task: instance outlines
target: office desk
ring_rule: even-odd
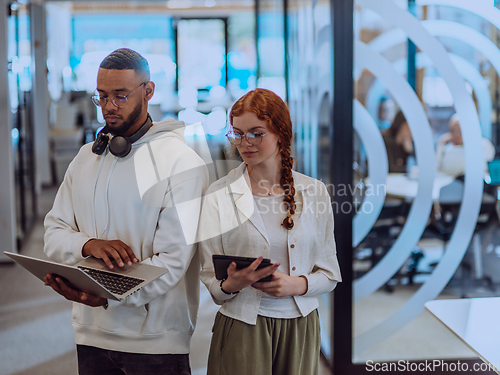
[[[388,196],[406,199],[407,200],[412,200],[416,197],[418,189],[418,179],[410,179],[405,173],[390,173],[387,175],[386,186],[386,191]],[[436,174],[433,184],[432,199],[437,202],[440,198],[441,188],[451,184],[457,183],[455,190],[457,194],[453,194],[460,197],[458,201],[461,201],[463,189],[463,185],[461,181],[457,181],[451,176],[443,174]]]
[[[491,364],[491,369],[500,375],[500,297],[492,298],[472,298],[440,300],[429,301],[425,305],[426,309],[432,314],[463,341],[467,345],[486,363]]]
[[[435,176],[433,183],[432,197],[433,201],[445,204],[459,204],[463,201],[464,184],[462,181],[448,175],[438,172]],[[416,197],[418,189],[418,180],[409,178],[405,173],[390,173],[387,175],[386,186],[386,190],[387,196],[411,201]],[[497,203],[495,197],[487,193],[483,193],[482,203],[493,204]]]

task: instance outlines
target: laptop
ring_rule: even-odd
[[[67,265],[50,261],[4,251],[5,254],[41,280],[44,281],[44,278],[48,273],[57,275],[63,278],[75,289],[94,295],[113,300],[120,301],[166,273],[167,269],[140,263],[134,263],[130,266],[119,267],[117,266],[112,270],[102,261],[93,257],[88,257],[73,265]]]

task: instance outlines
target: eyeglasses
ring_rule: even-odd
[[[261,143],[264,136],[270,133],[270,132],[265,133],[261,133],[247,132],[244,136],[249,144],[252,145],[257,145]],[[238,145],[242,143],[243,134],[237,133],[231,131],[226,134],[226,136],[230,143],[234,145]]]
[[[92,96],[91,97],[92,102],[98,107],[105,107],[109,99],[112,103],[112,104],[118,108],[122,108],[126,106],[128,102],[128,97],[130,96],[143,85],[147,84],[147,82],[143,82],[134,90],[129,94],[125,96],[123,95],[117,95],[113,97],[103,97],[96,93]]]

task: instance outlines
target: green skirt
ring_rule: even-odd
[[[320,346],[320,325],[318,311],[314,310],[308,316],[291,319],[273,318],[258,316],[256,325],[250,325],[235,319],[227,317],[218,312],[215,319],[208,363],[208,375],[313,375],[318,374],[319,368]]]

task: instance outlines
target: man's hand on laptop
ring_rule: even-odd
[[[59,277],[55,275],[47,274],[44,279],[45,279],[45,285],[52,287],[53,290],[64,297],[68,300],[84,304],[88,306],[93,307],[103,306],[107,305],[107,299],[86,293],[73,289],[69,286]]]
[[[86,257],[91,255],[95,257],[103,260],[110,269],[114,269],[113,260],[122,268],[125,264],[130,265],[139,262],[131,248],[120,240],[109,240],[91,239],[83,245],[82,255]]]

